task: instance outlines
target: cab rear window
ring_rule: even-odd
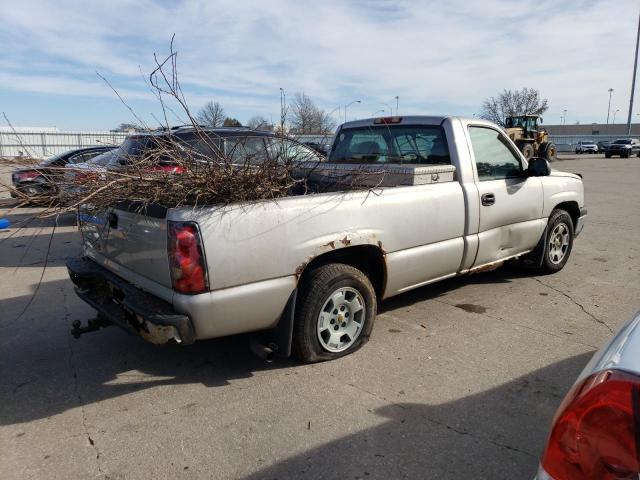
[[[381,125],[344,129],[339,132],[328,160],[335,163],[427,164],[451,164],[448,146],[443,129],[439,126],[419,125],[415,126],[397,125]]]

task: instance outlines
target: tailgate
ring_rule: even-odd
[[[79,213],[79,223],[85,249],[92,250],[99,255],[91,255],[98,263],[110,270],[115,271],[111,261],[135,273],[167,288],[172,288],[167,248],[167,231],[166,208],[151,206],[143,209],[120,205],[103,213],[94,215],[82,212]]]

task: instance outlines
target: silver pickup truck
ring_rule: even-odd
[[[406,173],[396,185],[383,182],[371,188],[292,196],[278,200],[220,206],[173,208],[150,206],[141,213],[133,208],[115,208],[100,218],[80,217],[84,241],[82,258],[69,259],[67,266],[79,296],[100,312],[99,320],[76,330],[92,330],[106,323],[117,324],[156,344],[171,342],[189,344],[197,340],[257,331],[255,346],[264,356],[292,354],[306,362],[332,359],[355,351],[365,343],[372,332],[378,301],[446,278],[490,269],[514,258],[537,274],[559,272],[569,259],[574,239],[583,228],[586,214],[581,176],[551,170],[545,159],[533,158],[528,163],[501,129],[488,121],[453,117],[404,116],[346,122],[338,128],[326,165],[374,165],[378,169],[401,167]]]

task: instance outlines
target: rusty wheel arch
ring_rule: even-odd
[[[359,245],[347,246],[323,253],[300,265],[296,270],[296,274],[302,282],[306,273],[320,266],[330,263],[341,263],[349,265],[360,270],[367,275],[375,290],[378,299],[382,299],[385,291],[387,276],[386,253],[380,241],[377,245]]]

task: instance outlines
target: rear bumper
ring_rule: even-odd
[[[71,279],[75,285],[75,290],[79,297],[116,325],[154,344],[164,344],[173,342],[186,345],[195,342],[195,333],[190,317],[177,313],[170,304],[150,294],[143,291],[87,258],[72,258],[67,260],[67,268]]]
[[[577,237],[581,232],[583,230],[587,215],[587,209],[583,207],[581,208],[580,209],[580,215],[577,220],[574,230],[574,236]]]

